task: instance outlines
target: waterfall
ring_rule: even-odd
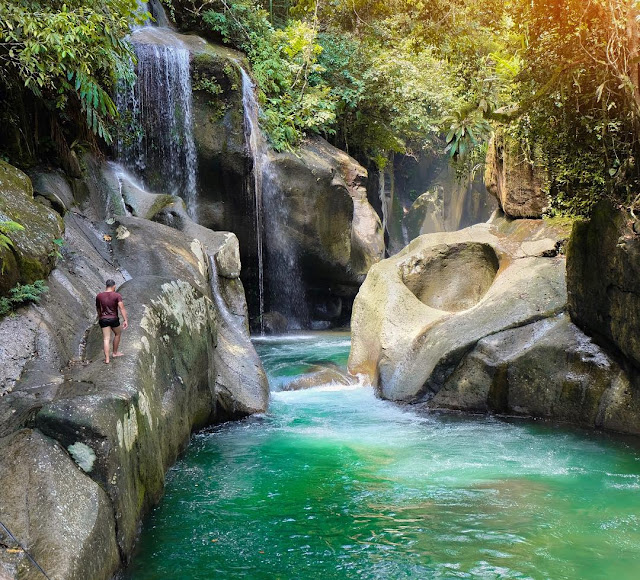
[[[263,191],[262,195],[265,229],[268,298],[269,310],[279,312],[287,318],[289,330],[306,328],[310,321],[308,303],[300,263],[298,246],[291,232],[290,208],[280,186],[279,177],[271,163],[263,164]]]
[[[242,78],[242,97],[244,116],[244,124],[245,138],[253,163],[252,173],[253,179],[254,211],[258,274],[259,310],[260,332],[264,334],[264,261],[263,238],[263,215],[262,192],[263,165],[267,160],[264,150],[264,142],[258,125],[259,108],[255,96],[254,86],[249,76],[243,68],[239,66]]]
[[[269,311],[277,311],[287,318],[290,329],[302,328],[309,320],[306,296],[299,264],[299,258],[296,244],[288,233],[289,211],[268,153],[267,145],[259,127],[259,108],[255,95],[255,88],[248,74],[238,63],[242,78],[242,93],[244,113],[245,137],[248,149],[253,162],[252,177],[252,187],[254,198],[254,204],[259,294],[260,331],[264,332],[264,316],[267,305]]]
[[[385,172],[382,167],[378,172],[378,183],[379,197],[381,205],[382,218],[383,234],[387,234],[388,212],[388,207],[385,188]]]
[[[131,39],[137,59],[137,79],[134,85],[119,84],[115,100],[124,125],[117,134],[116,151],[118,159],[141,179],[145,187],[179,196],[185,200],[188,212],[194,218],[196,208],[197,188],[197,156],[193,134],[192,103],[189,51],[182,41],[169,29],[147,26],[133,32]]]

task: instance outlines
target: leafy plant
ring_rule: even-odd
[[[57,110],[62,117],[80,108],[88,129],[108,143],[112,141],[109,125],[118,112],[108,92],[118,77],[132,76],[130,64],[134,56],[130,45],[125,38],[132,24],[143,20],[147,15],[140,12],[137,0],[106,0],[99,2],[88,0],[20,0],[0,3],[0,59],[4,73],[0,80],[7,90],[14,93],[25,88],[50,109]]]
[[[11,239],[6,235],[13,232],[22,231],[24,230],[24,227],[20,224],[14,221],[8,220],[0,221],[0,247],[10,251],[13,247],[13,243]]]
[[[54,249],[52,251],[49,255],[57,259],[62,259],[63,257],[62,253],[61,253],[64,246],[64,240],[60,238],[57,238],[53,240],[54,245]]]
[[[21,306],[31,303],[38,303],[44,293],[49,290],[44,280],[38,280],[31,284],[18,284],[9,291],[9,296],[0,298],[0,316],[4,316],[12,312]]]

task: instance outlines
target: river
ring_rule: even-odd
[[[569,429],[542,423],[444,415],[420,415],[375,398],[370,388],[359,386],[327,386],[299,392],[279,392],[283,383],[321,360],[345,366],[349,350],[348,334],[311,334],[255,340],[274,390],[269,414],[219,426],[194,436],[188,450],[169,472],[164,499],[146,520],[137,552],[126,577],[132,580],[186,579],[336,579],[473,578],[594,579],[637,579],[640,572],[640,447],[610,435]]]

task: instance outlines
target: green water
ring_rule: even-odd
[[[609,436],[527,423],[509,423],[489,418],[422,417],[375,399],[370,389],[359,387],[325,387],[302,392],[275,392],[269,415],[223,426],[195,437],[187,453],[169,473],[164,500],[146,521],[129,575],[130,580],[173,579],[427,579],[436,578],[635,579],[640,578],[640,452],[628,444]],[[275,388],[309,365],[325,359],[344,366],[348,353],[349,339],[337,334],[256,343]]]

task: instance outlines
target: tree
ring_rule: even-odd
[[[104,0],[97,2],[90,0],[20,0],[0,3],[0,52],[1,74],[0,81],[8,93],[15,93],[26,89],[49,108],[68,117],[74,114],[74,109],[79,109],[88,128],[108,143],[112,140],[108,126],[117,113],[109,93],[117,78],[130,74],[130,65],[133,55],[130,45],[125,39],[132,23],[141,21],[145,16],[139,12],[137,0]]]

